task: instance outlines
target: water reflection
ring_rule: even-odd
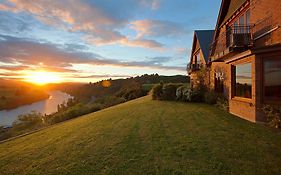
[[[57,105],[62,103],[72,97],[68,94],[64,93],[60,91],[51,91],[47,93],[50,95],[49,99],[48,99],[31,104],[22,106],[15,109],[9,110],[4,110],[0,111],[0,126],[10,125],[17,119],[18,115],[24,114],[28,113],[32,111],[36,111],[41,113],[44,114],[49,114],[53,113],[57,111]]]

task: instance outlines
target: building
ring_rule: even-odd
[[[221,6],[210,50],[209,58],[210,66],[210,87],[219,92],[223,92],[229,101],[229,109],[230,113],[253,122],[257,122],[266,120],[260,109],[264,104],[281,104],[281,9],[281,0],[222,0]]]
[[[214,30],[196,30],[198,31],[194,31],[193,41],[189,66],[188,70],[189,70],[190,81],[191,83],[191,88],[194,88],[198,85],[199,81],[203,81],[203,83],[207,86],[210,82],[210,74],[209,76],[208,71],[206,72],[208,75],[205,76],[205,79],[202,80],[198,79],[197,75],[198,71],[199,71],[203,69],[208,70],[209,59],[209,53],[210,49],[209,47],[212,41],[213,37]]]

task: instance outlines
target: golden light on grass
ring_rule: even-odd
[[[62,78],[57,74],[52,72],[42,71],[35,71],[33,72],[28,72],[25,77],[24,80],[38,85],[44,85],[50,83],[57,83],[62,81]]]

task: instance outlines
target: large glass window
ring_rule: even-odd
[[[251,64],[252,63],[249,63],[245,64],[237,65],[235,69],[235,96],[247,98],[252,98],[252,76],[251,69],[252,71]]]
[[[265,59],[264,62],[264,93],[265,99],[277,100],[281,100],[281,62],[280,58],[275,58],[277,59]]]

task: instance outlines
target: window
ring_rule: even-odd
[[[241,33],[245,33],[244,29],[245,25],[244,23],[245,15],[241,15],[243,16],[240,16],[239,21],[239,25],[241,26],[239,32],[238,30],[238,34],[240,32]]]
[[[264,85],[264,96],[266,100],[281,100],[281,62],[280,58],[273,59],[273,58],[271,59],[265,59],[264,62]]]
[[[233,22],[233,28],[234,26],[233,30],[234,29],[233,33],[243,33],[247,32],[248,33],[250,32],[248,27],[246,27],[250,25],[250,10],[247,10],[246,12]]]
[[[246,13],[246,26],[250,26],[250,11],[249,9]],[[249,33],[250,33],[250,28],[246,27],[246,32]]]
[[[250,11],[249,9],[246,13],[246,25],[250,25]]]
[[[235,68],[235,96],[240,97],[248,98],[252,98],[252,77],[251,72],[252,68],[251,67],[251,63],[249,63],[245,64],[237,65]]]
[[[200,64],[200,51],[199,51],[196,56],[196,64]]]
[[[244,25],[244,18],[245,18],[243,14],[241,17],[240,15],[239,22],[240,25]]]

